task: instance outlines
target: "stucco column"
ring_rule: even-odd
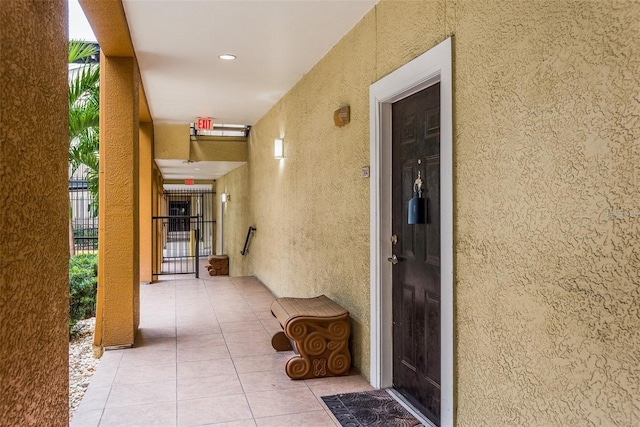
[[[96,327],[94,342],[96,349],[120,346],[133,345],[139,321],[139,216],[139,152],[138,97],[139,91],[138,72],[134,57],[109,57],[101,54],[100,157],[99,263]]]
[[[140,282],[152,282],[152,188],[153,136],[153,127],[152,123],[145,122],[140,124],[139,165],[139,185],[140,207],[139,217],[140,227]]]
[[[68,337],[69,289],[68,266],[69,256],[68,137],[67,0],[47,1],[2,1],[0,6],[0,195],[2,202],[0,214],[0,425],[13,426],[37,425],[68,426]]]
[[[161,206],[163,198],[163,182],[161,174],[154,162],[152,165],[152,216],[160,216],[162,211]],[[152,248],[152,256],[153,270],[159,272],[162,260],[162,249],[163,245],[162,238],[162,226],[161,222],[156,221],[156,223],[152,224],[152,232],[155,236],[155,244]],[[157,277],[156,276],[151,278],[156,281]]]

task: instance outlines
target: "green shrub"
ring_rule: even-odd
[[[82,254],[71,257],[69,264],[69,277],[70,307],[69,311],[70,315],[69,324],[71,333],[78,320],[80,320],[95,316],[95,312],[97,285],[97,275],[98,263],[96,254]]]

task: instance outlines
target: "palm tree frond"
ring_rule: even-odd
[[[72,106],[79,102],[84,100],[87,98],[95,98],[99,99],[99,93],[100,71],[98,64],[88,64],[80,68],[72,71],[71,80],[69,84],[69,105]]]
[[[77,40],[69,40],[69,50],[68,63],[74,63],[81,60],[86,60],[90,57],[98,52],[97,48],[93,44]]]
[[[72,173],[76,172],[81,165],[86,166],[83,178],[87,181],[87,186],[92,202],[92,212],[97,213],[99,166],[99,121],[100,71],[99,64],[88,62],[89,58],[99,52],[93,44],[72,40],[69,44],[69,63],[85,62],[78,68],[70,71],[69,88],[69,162],[71,166]]]

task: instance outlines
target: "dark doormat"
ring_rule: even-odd
[[[406,409],[384,390],[372,390],[364,392],[340,394],[329,396],[323,396],[322,399],[343,427],[390,427],[394,426],[403,427],[423,426],[420,422],[409,413]]]

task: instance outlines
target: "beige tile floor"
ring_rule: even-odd
[[[141,318],[138,338],[134,348],[108,351],[103,356],[81,403],[70,424],[75,427],[106,426],[223,426],[236,427],[299,426],[318,427],[339,425],[322,401],[321,396],[373,389],[361,375],[298,381],[289,380],[284,371],[284,365],[293,352],[277,353],[270,345],[271,335],[281,328],[268,309],[274,298],[267,288],[254,278],[207,277],[196,279],[191,276],[168,276],[151,285],[141,285]]]

